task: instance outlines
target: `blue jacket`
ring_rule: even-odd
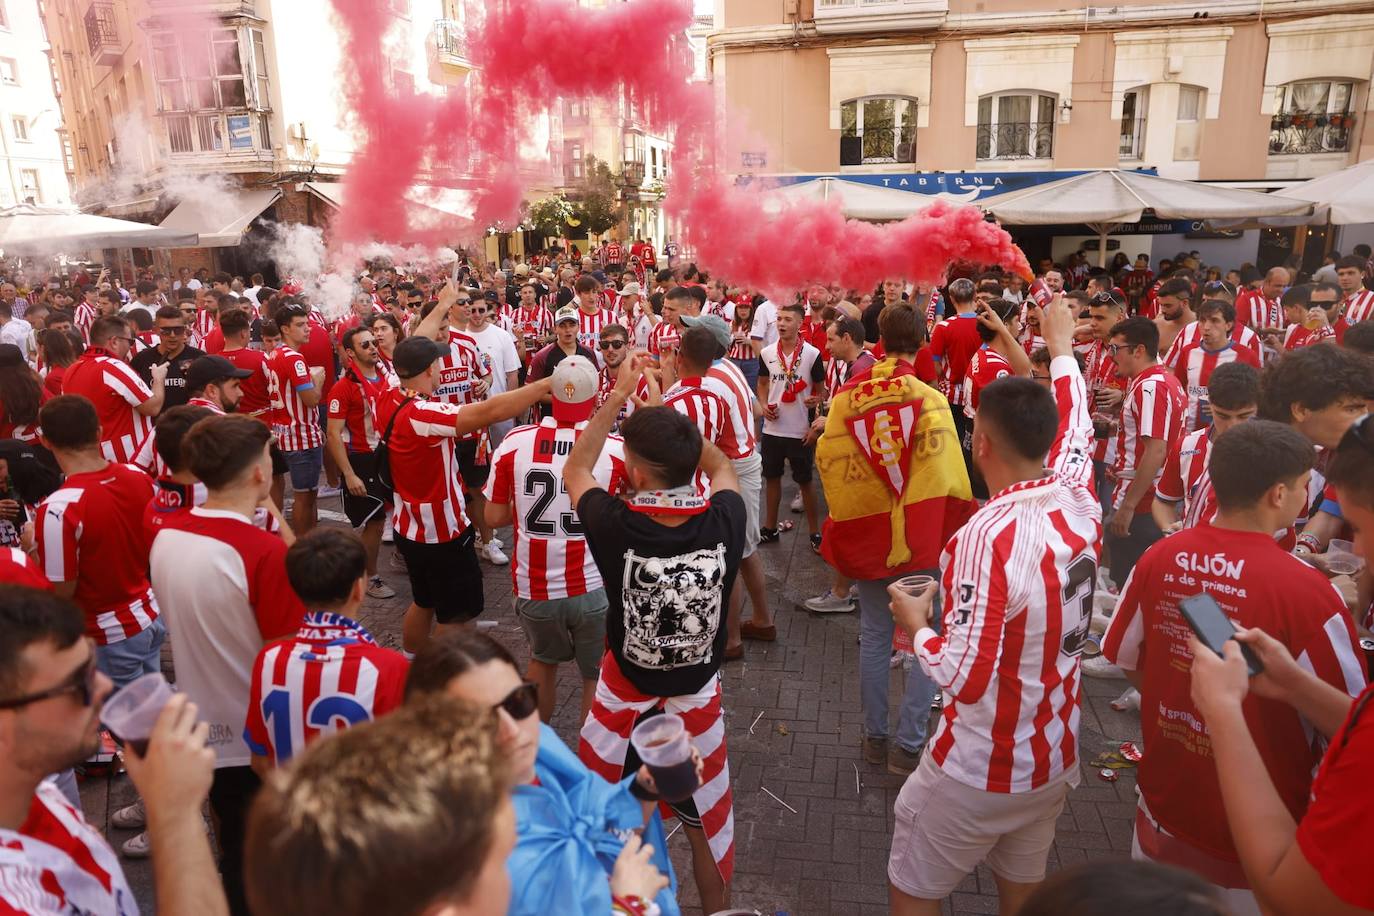
[[[538,783],[516,787],[513,798],[517,821],[517,843],[506,865],[513,883],[509,916],[548,916],[552,913],[570,916],[608,916],[612,906],[608,879],[630,831],[643,826],[643,840],[654,848],[653,862],[671,883],[655,898],[664,916],[678,916],[676,881],[668,856],[662,820],[657,811],[646,825],[641,802],[630,794],[628,786],[633,775],[613,785],[586,767],[550,727],[542,723],[535,771]]]

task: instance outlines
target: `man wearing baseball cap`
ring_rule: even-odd
[[[456,469],[455,440],[473,431],[516,416],[549,395],[550,383],[545,380],[465,406],[429,401],[438,381],[438,361],[449,353],[449,348],[427,337],[412,336],[398,343],[393,353],[393,366],[402,386],[379,396],[377,413],[388,448],[385,477],[394,487],[392,520],[396,547],[406,562],[414,599],[403,620],[403,646],[411,654],[427,641],[436,620],[441,628],[469,623],[479,615],[484,607],[482,575],[474,548],[474,530],[464,510],[463,483]]]
[[[549,722],[555,705],[555,683],[558,664],[575,660],[582,680],[581,719],[590,711],[605,642],[605,617],[608,604],[600,574],[585,541],[570,498],[561,484],[564,463],[597,404],[598,374],[592,361],[575,354],[560,361],[552,372],[551,413],[537,425],[522,426],[509,433],[492,456],[492,472],[485,487],[487,523],[495,529],[510,524],[514,516],[521,519],[511,566],[517,616],[532,649],[528,677],[538,686],[540,718]],[[620,438],[610,436],[592,472],[600,485],[614,494],[625,480]]]
[[[239,368],[223,356],[207,355],[193,359],[185,376],[189,395],[188,405],[205,407],[219,414],[235,412],[242,398],[241,381],[254,375],[251,371]]]
[[[555,341],[543,348],[531,359],[527,375],[527,383],[549,377],[558,364],[566,358],[577,355],[587,358],[593,365],[597,365],[597,356],[578,342],[579,325],[579,309],[575,306],[564,306],[555,313]],[[541,411],[544,416],[550,416],[551,397],[541,399]]]

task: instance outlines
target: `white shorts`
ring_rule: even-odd
[[[762,459],[757,449],[754,454],[748,457],[732,461],[739,486],[739,490],[746,507],[746,522],[745,543],[742,557],[749,557],[755,553],[760,542],[760,522],[762,487]]]
[[[926,756],[904,783],[894,807],[896,820],[888,868],[889,881],[901,892],[920,899],[943,900],[984,860],[996,875],[1013,883],[1037,883],[1045,877],[1047,856],[1054,839],[1055,826],[1073,782],[1074,771],[1061,780],[1025,793],[999,793],[976,789],[949,776]]]

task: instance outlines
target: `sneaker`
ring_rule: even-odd
[[[820,533],[810,534],[809,538],[810,545],[813,552],[819,555],[821,550],[822,536]]]
[[[862,742],[862,754],[865,761],[870,764],[881,765],[887,760],[887,737],[863,737]]]
[[[1103,654],[1095,657],[1081,659],[1080,666],[1085,676],[1101,679],[1115,679],[1124,680],[1126,676],[1121,668],[1109,662]]]
[[[317,489],[317,499],[325,499],[339,497],[343,492],[341,488],[336,486],[326,486]]]
[[[790,504],[790,512],[800,514],[803,510],[803,505],[802,496],[799,491],[793,498]]]
[[[837,597],[829,590],[820,595],[806,600],[803,606],[808,610],[819,614],[842,613],[853,613],[854,605],[849,597]]]
[[[151,846],[148,832],[145,830],[125,841],[121,848],[124,857],[134,859],[147,859],[151,853]]]
[[[496,536],[494,535],[488,543],[492,544],[499,548],[504,548],[504,541]]]
[[[888,749],[886,761],[888,772],[896,775],[907,776],[913,772],[919,763],[923,748],[912,753],[894,742]]]
[[[146,824],[146,812],[141,798],[133,804],[116,810],[110,817],[110,825],[119,829],[142,829]]]
[[[775,528],[760,527],[760,543],[774,543],[778,541],[780,536],[779,530]]]
[[[479,545],[478,550],[479,557],[485,559],[490,563],[497,566],[509,565],[510,561],[497,542],[493,540],[494,541]]]
[[[389,514],[385,517],[383,531],[381,539],[382,543],[394,544],[394,530],[391,523]]]
[[[370,578],[368,587],[366,592],[369,597],[377,599],[386,599],[395,597],[396,593],[380,576],[374,576]]]

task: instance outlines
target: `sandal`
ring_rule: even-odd
[[[781,533],[790,532],[794,527],[794,522],[789,519],[785,519],[779,522],[777,530]]]
[[[809,536],[810,545],[814,553],[819,554],[821,546],[822,536],[820,533],[816,533]]]
[[[761,543],[774,543],[778,541],[780,532],[775,528],[771,528],[761,527],[759,539]]]

